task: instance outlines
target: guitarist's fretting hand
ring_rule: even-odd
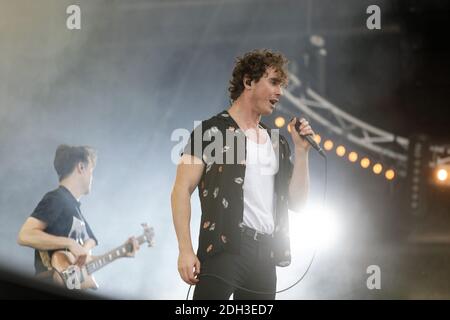
[[[139,250],[140,247],[138,241],[134,238],[136,237],[131,237],[124,243],[127,244],[128,244],[132,246],[132,250],[131,252],[127,252],[126,256],[129,257],[133,257],[135,256],[135,252]]]
[[[89,249],[82,246],[72,239],[70,239],[71,241],[69,246],[68,247],[69,251],[72,253],[76,260],[75,264],[81,267],[86,261],[87,257],[89,253]]]

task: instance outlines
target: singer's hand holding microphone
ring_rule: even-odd
[[[311,146],[319,152],[321,156],[326,157],[325,153],[322,149],[316,142],[313,138],[314,137],[314,133],[312,129],[307,120],[303,118],[299,119],[295,117],[291,119],[289,124],[290,130],[291,135],[295,145],[295,147],[301,150],[308,151]]]

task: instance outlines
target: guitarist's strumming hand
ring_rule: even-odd
[[[136,252],[137,251],[138,251],[140,247],[138,241],[134,238],[136,237],[130,237],[125,243],[127,246],[127,250],[128,248],[126,255],[128,257],[134,257]]]
[[[89,254],[89,249],[82,246],[72,239],[70,239],[70,243],[68,247],[69,251],[72,253],[75,258],[76,259],[75,264],[81,267],[81,266],[85,264],[87,257]]]

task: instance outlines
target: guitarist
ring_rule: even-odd
[[[80,198],[90,192],[92,183],[93,173],[96,163],[96,152],[93,148],[86,146],[79,146],[59,145],[56,151],[54,161],[54,166],[59,179],[59,187],[47,193],[24,223],[18,235],[18,243],[23,246],[28,246],[35,249],[35,259],[34,264],[36,273],[41,278],[50,279],[52,275],[51,258],[54,251],[64,249],[69,250],[76,259],[75,265],[82,266],[91,252],[92,248],[96,246],[98,242],[89,225],[80,210]],[[139,249],[139,243],[132,237],[127,240],[134,246],[132,252],[126,255],[131,256]]]

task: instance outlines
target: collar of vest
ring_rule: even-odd
[[[215,117],[220,121],[222,121],[236,128],[236,129],[240,127],[238,125],[236,122],[231,116],[227,110],[224,110],[216,115]],[[259,125],[267,131],[270,137],[271,137],[271,129],[261,121],[260,120]]]

